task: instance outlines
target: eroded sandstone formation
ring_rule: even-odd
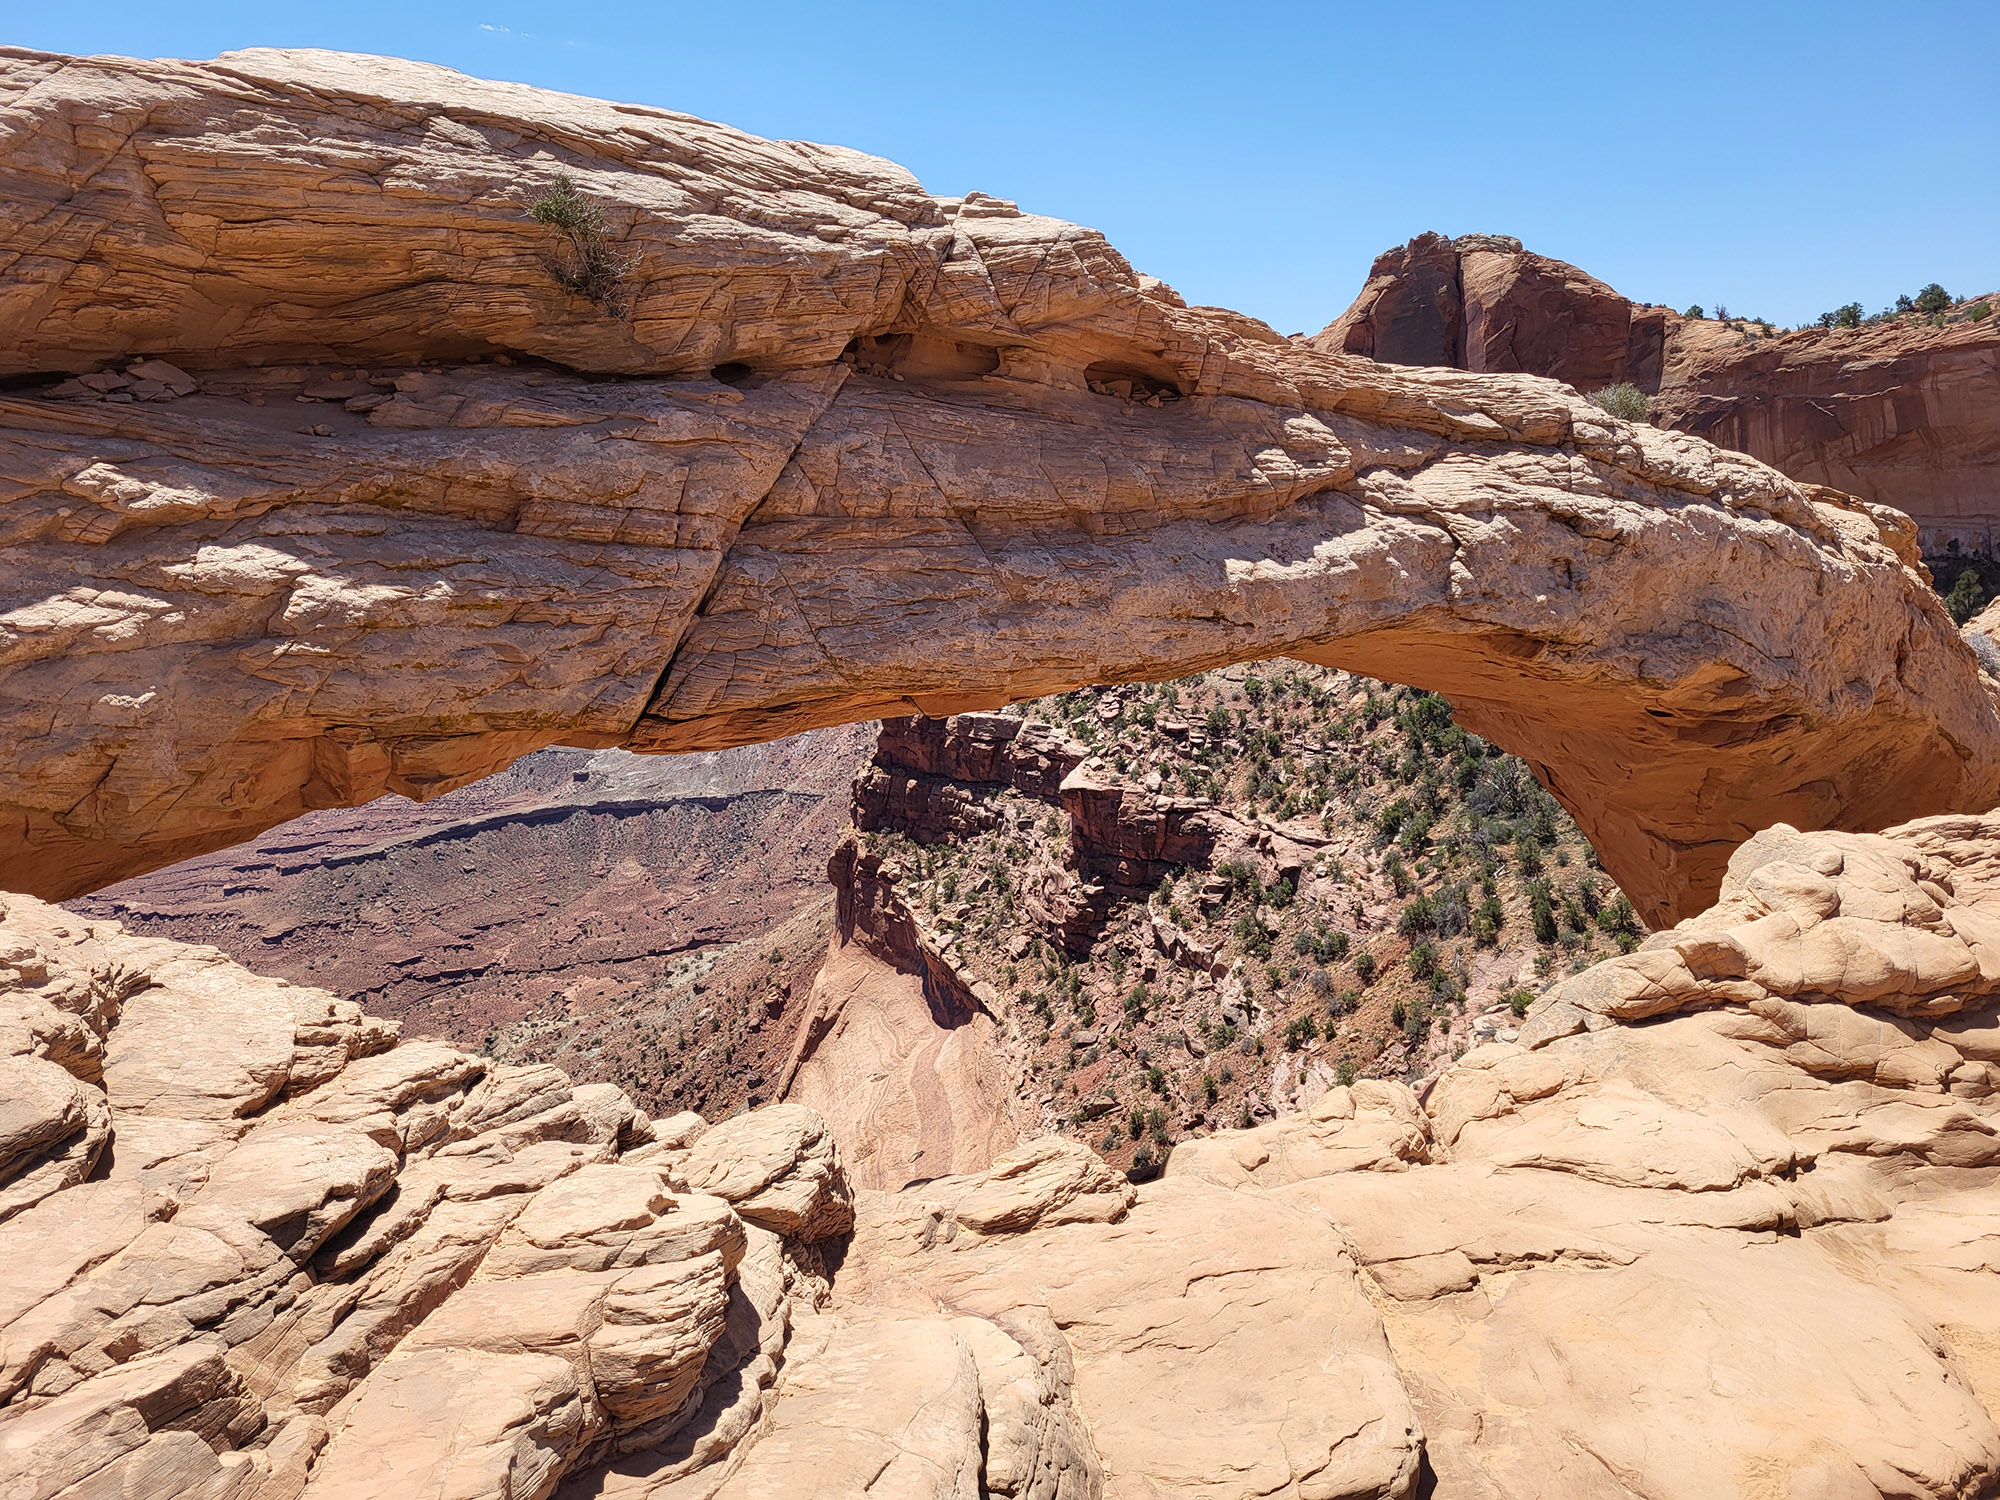
[[[1771,821],[1863,828],[2000,798],[2000,719],[1914,563],[1907,522],[1682,435],[1615,421],[1549,380],[1399,369],[1308,348],[1137,274],[1099,235],[981,195],[939,200],[893,165],[845,150],[760,140],[672,113],[478,82],[429,66],[321,53],[241,52],[204,64],[70,59],[0,51],[0,182],[9,217],[0,318],[0,475],[8,502],[0,634],[0,884],[57,897],[238,840],[307,809],[449,789],[547,743],[671,750],[726,745],[874,715],[989,707],[1081,683],[1162,678],[1227,661],[1288,654],[1448,692],[1464,724],[1531,759],[1649,918],[1681,916],[1711,898],[1729,848]],[[616,296],[572,296],[551,265],[559,247],[528,209],[567,178],[603,212]]]
[[[1941,551],[1952,541],[1991,551],[2000,508],[2000,318],[1952,315],[1935,322],[1913,316],[1853,328],[1807,328],[1773,336],[1746,319],[1689,318],[1670,308],[1634,303],[1576,267],[1530,251],[1509,236],[1424,234],[1379,256],[1353,305],[1311,341],[1316,347],[1404,364],[1551,376],[1586,392],[1627,381],[1654,397],[1651,420],[1757,457],[1801,483],[1825,485],[1907,513],[1917,521],[1926,551]]]
[[[827,1122],[794,1102],[721,1121],[646,1118],[617,1090],[408,1039],[325,992],[258,978],[209,950],[129,934],[17,896],[0,916],[0,1264],[0,1491],[49,1499],[247,1500],[449,1494],[467,1500],[745,1500],[762,1495],[975,1497],[1472,1496],[1495,1500],[1804,1496],[1964,1500],[2000,1486],[2000,1266],[2000,815],[1932,818],[1875,836],[1768,829],[1734,853],[1716,907],[1554,987],[1513,1042],[1475,1047],[1422,1097],[1395,1081],[1332,1088],[1303,1113],[1178,1146],[1162,1179],[1135,1186],[1077,1142],[1027,1140],[981,1168],[877,1192],[852,1185]]]

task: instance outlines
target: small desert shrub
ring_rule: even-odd
[[[1630,422],[1644,422],[1649,418],[1650,400],[1640,388],[1628,382],[1620,382],[1591,393],[1587,399],[1611,416]]]
[[[1968,567],[1959,573],[1944,601],[1956,624],[1963,625],[1977,612],[1985,601],[1985,592],[1977,571]]]
[[[2000,649],[1991,638],[1982,632],[1972,632],[1965,636],[1983,670],[1990,676],[2000,679]]]
[[[555,246],[544,262],[553,279],[564,291],[588,300],[613,317],[623,317],[629,309],[624,292],[625,279],[637,262],[637,254],[621,255],[604,240],[605,220],[601,207],[581,191],[568,173],[558,173],[549,189],[529,207],[530,218],[556,232]]]
[[[1944,312],[1951,307],[1953,299],[1940,284],[1933,282],[1919,291],[1914,300],[1915,310],[1920,313],[1931,314]]]

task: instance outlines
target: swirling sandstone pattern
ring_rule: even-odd
[[[458,786],[544,743],[707,748],[894,712],[976,708],[1092,681],[1167,677],[1231,660],[1287,654],[1444,690],[1466,723],[1531,759],[1649,918],[1677,917],[1711,898],[1729,848],[1771,821],[1861,828],[2000,800],[2000,721],[1950,623],[1912,570],[1907,523],[1684,436],[1616,422],[1548,380],[1395,369],[1314,350],[1136,274],[1099,235],[983,196],[937,200],[896,166],[846,150],[760,140],[680,115],[474,81],[430,66],[319,53],[241,52],[204,64],[69,59],[0,51],[0,342],[4,595],[0,600],[0,884],[56,898],[239,839],[307,809]],[[562,172],[599,203],[626,276],[623,318],[560,290],[528,207]]]

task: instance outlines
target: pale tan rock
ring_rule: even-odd
[[[650,1167],[619,1164],[589,1165],[540,1190],[507,1228],[481,1267],[482,1280],[531,1275],[555,1270],[598,1271],[662,1263],[717,1251],[731,1265],[744,1253],[743,1227],[729,1202],[701,1192],[674,1193]]]
[[[1090,1437],[1072,1403],[1073,1374],[1065,1341],[1046,1314],[1025,1309],[1008,1320],[1015,1333],[983,1318],[955,1319],[954,1327],[972,1352],[979,1377],[984,1423],[983,1486],[989,1495],[1048,1500],[1094,1500],[1102,1491],[1102,1475]]]
[[[1082,1223],[942,1244],[912,1236],[899,1204],[869,1195],[844,1272],[849,1298],[913,1307],[946,1305],[1000,1323],[1038,1309],[1060,1333],[1074,1366],[1074,1405],[1101,1461],[1105,1494],[1407,1495],[1417,1479],[1421,1438],[1382,1329],[1341,1241],[1320,1214],[1183,1176],[1143,1185],[1135,1207],[1118,1223]]]
[[[900,952],[859,932],[850,939],[835,938],[812,984],[794,1052],[781,1075],[783,1099],[813,1108],[841,1144],[842,1168],[855,1187],[893,1190],[915,1180],[979,1171],[1017,1143],[1010,1075],[1005,1062],[999,1021],[992,1012],[971,1003],[953,1006],[944,1025],[934,1011],[926,955],[917,943]]]
[[[1303,1113],[1244,1130],[1222,1132],[1181,1142],[1169,1153],[1166,1175],[1191,1175],[1229,1187],[1266,1187],[1342,1171],[1398,1171],[1429,1159],[1431,1143],[1430,1121],[1408,1086],[1387,1080],[1363,1080],[1328,1090]]]
[[[727,1477],[730,1459],[756,1427],[769,1403],[789,1334],[788,1271],[780,1237],[754,1224],[745,1226],[749,1246],[730,1286],[723,1328],[697,1378],[695,1392],[681,1409],[614,1436],[613,1448],[625,1457],[575,1471],[562,1492],[565,1500],[623,1500],[627,1497],[709,1495]]]
[[[0,181],[34,231],[0,315],[9,370],[82,372],[57,391],[0,398],[0,447],[14,564],[0,705],[22,732],[0,757],[0,803],[12,809],[0,883],[64,895],[237,839],[312,807],[438,792],[551,742],[706,748],[890,713],[985,708],[1090,681],[1165,678],[1229,660],[1289,655],[1439,688],[1465,724],[1537,763],[1648,919],[1679,917],[1709,899],[1729,847],[1771,820],[1855,827],[2000,799],[2000,718],[1948,616],[1899,554],[1901,523],[1681,434],[1622,423],[1540,377],[1394,368],[1288,341],[1248,317],[1189,306],[1091,232],[981,196],[935,199],[893,165],[835,148],[764,142],[686,117],[477,81],[426,65],[316,53],[248,52],[204,64],[9,56],[0,83],[10,128]],[[603,209],[628,281],[608,307],[566,294],[548,272],[549,234],[526,209],[554,184],[554,159]],[[202,386],[168,401],[176,384],[98,367],[167,362]],[[537,364],[437,367],[475,347]],[[85,155],[70,120],[113,121]]]
[[[455,1348],[412,1351],[394,1356],[362,1387],[357,1400],[343,1412],[305,1487],[307,1500],[376,1500],[386,1494],[490,1497],[500,1500],[541,1500],[553,1490],[568,1456],[587,1435],[586,1410],[571,1363],[544,1354],[494,1354]]]
[[[584,1347],[602,1322],[603,1305],[613,1277],[604,1273],[558,1273],[475,1283],[456,1292],[398,1345],[400,1351],[455,1348],[505,1354],[547,1354],[566,1360],[587,1384],[590,1374]]]
[[[1044,1224],[1118,1221],[1129,1209],[1137,1195],[1129,1183],[1086,1146],[1062,1138],[1050,1137],[1031,1142],[999,1158],[953,1206],[957,1224],[979,1234],[1016,1233]]]
[[[76,1084],[72,1078],[71,1085],[77,1089],[82,1118],[81,1128],[44,1149],[31,1165],[0,1187],[0,1222],[66,1188],[82,1183],[95,1171],[111,1133],[111,1113],[100,1091],[86,1084]]]
[[[17,1175],[71,1136],[82,1132],[88,1119],[86,1087],[65,1070],[33,1055],[0,1058],[0,1184]]]
[[[695,1390],[709,1355],[722,1333],[728,1312],[730,1268],[720,1252],[708,1252],[683,1260],[627,1272],[608,1291],[602,1305],[602,1321],[588,1342],[590,1369],[599,1399],[617,1424],[636,1425],[679,1412]]]
[[[176,1497],[226,1494],[215,1446],[228,1450],[262,1426],[262,1411],[225,1364],[219,1341],[198,1341],[154,1357],[132,1360],[60,1397],[36,1406],[0,1410],[0,1494],[38,1497],[132,1494]]]
[[[572,1101],[586,1122],[588,1140],[601,1142],[617,1142],[627,1138],[642,1118],[625,1092],[612,1083],[583,1084],[572,1091]]]
[[[216,953],[214,963],[171,959],[159,968],[157,981],[123,1001],[117,1027],[107,1041],[105,1088],[117,1111],[185,1119],[224,1119],[249,1115],[275,1097],[288,1081],[298,1018],[283,982],[255,981]]]
[[[668,1149],[677,1150],[692,1147],[708,1128],[707,1123],[699,1113],[690,1110],[652,1121],[654,1143]]]
[[[426,1318],[475,1275],[500,1234],[524,1205],[524,1195],[511,1194],[465,1202],[439,1202],[422,1216],[421,1222],[352,1284],[323,1284],[304,1296],[238,1359],[258,1369],[258,1383],[307,1412],[325,1413],[344,1398]]]
[[[692,1192],[724,1198],[744,1218],[804,1244],[845,1233],[853,1224],[852,1199],[834,1142],[817,1112],[798,1104],[777,1104],[743,1114],[708,1128],[674,1170],[676,1180]]]
[[[778,1401],[743,1461],[715,1493],[716,1500],[783,1500],[806,1494],[838,1500],[876,1495],[904,1500],[976,1500],[980,1493],[980,1378],[973,1354],[950,1319],[894,1318],[831,1329],[820,1348],[786,1368]]]

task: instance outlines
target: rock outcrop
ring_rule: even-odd
[[[1807,328],[1775,336],[1744,319],[1690,318],[1668,308],[1633,303],[1574,266],[1529,252],[1509,236],[1424,234],[1378,258],[1362,291],[1346,312],[1311,341],[1316,347],[1402,364],[1550,376],[1586,392],[1628,381],[1653,397],[1652,421],[1758,457],[1801,483],[1831,487],[1914,517],[1926,551],[1942,551],[1952,540],[1991,551],[2000,515],[2000,317],[1960,315],[2000,297],[1978,297],[1937,322],[1914,315],[1852,328]]]
[[[1770,821],[1863,828],[2000,798],[2000,720],[1942,612],[1912,570],[1902,521],[1684,436],[1616,421],[1550,381],[1395,368],[1309,348],[1138,275],[1099,235],[978,194],[939,200],[893,165],[841,149],[762,141],[676,114],[484,83],[422,65],[321,53],[239,52],[206,64],[71,59],[0,53],[0,183],[12,217],[0,314],[0,475],[7,487],[7,597],[0,611],[0,884],[58,898],[240,839],[308,809],[447,790],[547,743],[671,750],[723,746],[876,715],[986,708],[1087,682],[1165,678],[1226,661],[1289,655],[1446,691],[1466,725],[1531,759],[1647,916],[1683,916],[1711,899],[1729,849]],[[615,288],[580,297],[530,205],[566,189],[600,210]]]
[[[408,1040],[325,993],[259,978],[217,956],[8,896],[0,925],[6,1066],[23,1079],[0,1118],[0,1490],[62,1500],[112,1493],[247,1500],[449,1494],[472,1500],[671,1500],[778,1495],[1410,1497],[1430,1492],[1500,1499],[1808,1495],[1962,1500],[2000,1485],[2000,1308],[1991,1243],[2000,1203],[2000,814],[1934,818],[1873,835],[1765,830],[1733,854],[1716,907],[1552,988],[1512,1041],[1473,1048],[1422,1096],[1397,1083],[1332,1087],[1304,1114],[1178,1146],[1163,1178],[1135,1186],[1077,1142],[1026,1141],[988,1166],[882,1192],[852,1187],[826,1121],[795,1103],[704,1122],[647,1119],[616,1089]]]

